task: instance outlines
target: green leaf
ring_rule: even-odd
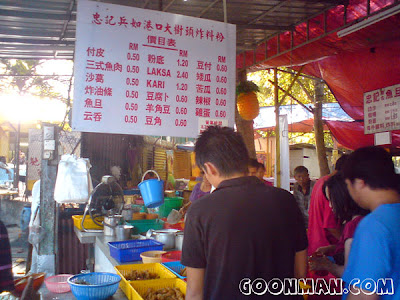
[[[243,81],[245,82],[240,82],[237,86],[236,91],[237,95],[244,93],[257,92],[259,91],[259,88],[254,82],[250,81]]]

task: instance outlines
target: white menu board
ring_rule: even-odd
[[[196,137],[208,125],[234,126],[235,98],[236,44],[236,29],[235,25],[179,15],[111,4],[80,0],[78,4],[74,80],[74,97],[72,121],[72,129],[80,131],[163,136]]]
[[[365,134],[396,130],[400,129],[400,120],[399,116],[400,108],[400,84],[364,93],[364,130]]]

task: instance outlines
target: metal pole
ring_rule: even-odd
[[[16,135],[16,145],[15,149],[14,166],[14,188],[16,188],[18,192],[18,196],[19,194],[19,161],[20,143],[20,122],[18,122],[17,130]]]
[[[274,68],[274,92],[275,114],[276,121],[275,130],[275,134],[276,142],[275,140],[276,146],[275,157],[276,183],[276,187],[281,187],[281,175],[280,154],[280,137],[279,116],[279,111],[280,103],[278,95],[279,91],[278,87],[278,83],[277,68]]]
[[[227,7],[226,0],[223,0],[223,4],[224,18],[224,22],[227,23]]]

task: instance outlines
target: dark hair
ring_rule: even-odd
[[[352,183],[356,179],[362,179],[371,189],[394,189],[400,192],[400,176],[395,173],[394,165],[390,154],[382,148],[373,146],[371,147],[366,147],[358,149],[349,156],[344,167],[343,171],[345,179],[349,179]]]
[[[301,173],[306,173],[308,174],[309,172],[307,168],[303,166],[298,166],[294,169],[294,173],[295,175]]]
[[[331,176],[324,184],[322,188],[325,196],[330,202],[332,206],[333,211],[336,217],[342,222],[351,220],[353,216],[358,215],[365,215],[369,213],[369,211],[359,207],[357,203],[352,199],[348,191],[343,175],[340,172],[336,174]],[[328,196],[326,193],[326,188],[328,188]]]
[[[4,156],[0,156],[0,162],[2,162],[6,163],[6,157]]]
[[[344,154],[339,158],[338,159],[335,164],[335,169],[336,171],[340,171],[344,169],[343,168],[346,162],[349,157],[349,155],[348,154]]]
[[[262,169],[264,172],[266,170],[265,165],[263,163],[259,162],[258,163],[258,169]]]
[[[253,167],[258,169],[259,165],[259,161],[258,163],[257,159],[251,158],[249,160],[248,167]]]
[[[203,170],[205,163],[209,162],[214,164],[223,177],[229,175],[236,173],[248,173],[248,163],[249,159],[248,152],[241,135],[233,130],[234,129],[228,127],[210,126],[204,131],[196,141],[195,148],[196,164]]]

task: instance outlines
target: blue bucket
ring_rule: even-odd
[[[154,208],[159,206],[163,204],[164,200],[164,181],[160,179],[159,175],[155,171],[151,170],[147,170],[144,174],[142,178],[142,182],[138,185],[139,188],[146,207],[150,208]],[[157,175],[158,179],[152,179],[144,180],[145,175],[150,172],[152,172]]]

